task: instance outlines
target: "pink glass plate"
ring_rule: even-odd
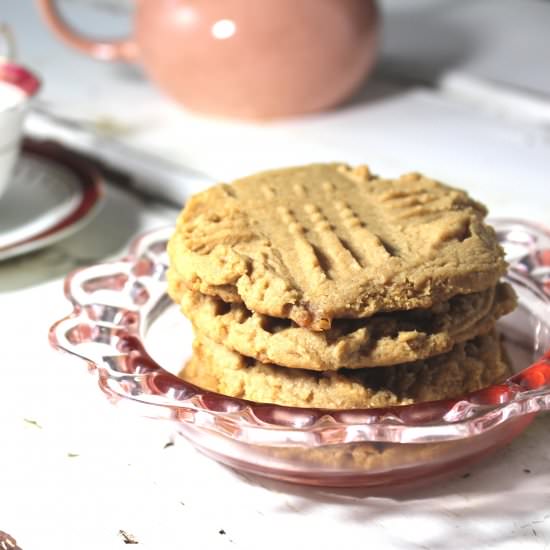
[[[235,468],[279,479],[307,484],[339,486],[387,486],[429,481],[483,457],[506,444],[526,428],[537,412],[550,409],[550,321],[550,231],[521,220],[492,220],[511,265],[506,279],[516,288],[520,302],[518,309],[499,323],[515,372],[506,382],[465,396],[460,399],[381,409],[335,411],[260,404],[207,392],[175,377],[191,351],[192,334],[189,324],[167,297],[165,278],[167,263],[165,244],[173,228],[152,231],[134,241],[128,256],[121,261],[94,266],[74,272],[65,281],[65,294],[74,306],[73,313],[51,326],[50,339],[53,346],[82,358],[97,373],[100,388],[119,406],[135,407],[145,415],[174,422],[176,430],[206,454]]]

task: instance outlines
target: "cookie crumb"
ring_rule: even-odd
[[[120,531],[119,529],[119,535],[122,537],[124,544],[139,544],[138,540],[131,534],[121,529]]]
[[[42,427],[39,423],[39,422],[33,419],[27,418],[22,419],[28,424],[40,429],[42,429]]]
[[[15,539],[10,535],[4,531],[0,531],[0,550],[22,550],[17,544]]]

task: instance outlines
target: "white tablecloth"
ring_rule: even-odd
[[[134,537],[140,548],[171,550],[190,548],[286,548],[465,549],[550,549],[550,418],[546,415],[502,452],[470,470],[469,474],[410,495],[374,498],[364,492],[304,488],[241,475],[202,456],[182,440],[170,446],[170,427],[126,414],[108,404],[81,362],[52,351],[47,342],[48,326],[70,310],[63,297],[62,278],[70,269],[120,255],[130,238],[146,229],[174,222],[175,212],[110,186],[105,207],[91,224],[74,236],[42,252],[0,264],[0,330],[3,354],[0,374],[0,529],[13,535],[24,550],[52,548],[107,550],[124,548],[124,537]],[[199,170],[213,179],[228,179],[252,170],[289,163],[339,159],[350,162],[370,162],[374,170],[388,175],[413,168],[466,188],[490,206],[493,215],[511,215],[550,223],[550,136],[546,123],[493,108],[490,102],[463,100],[441,88],[414,86],[384,79],[398,65],[382,64],[380,74],[357,102],[333,113],[265,125],[240,124],[201,118],[174,108],[129,68],[99,65],[61,47],[40,24],[30,2],[11,2],[1,13],[16,29],[22,57],[46,77],[41,106],[94,130],[82,147],[101,153],[113,142],[156,157],[178,181],[178,166]],[[534,29],[544,17],[550,26],[548,4],[532,2],[506,2],[507,9],[531,5]],[[477,78],[488,61],[489,53],[465,69]],[[525,79],[532,88],[546,86],[547,71]],[[56,136],[59,128],[37,124],[33,129]],[[388,29],[399,29],[399,19],[392,24],[389,4]],[[194,188],[184,177],[182,196]],[[425,81],[435,81],[429,71],[421,75]]]

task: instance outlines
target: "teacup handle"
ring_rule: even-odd
[[[136,59],[138,54],[137,44],[131,39],[108,41],[98,41],[84,37],[68,25],[63,18],[59,11],[55,0],[37,0],[41,12],[47,23],[56,34],[66,43],[76,49],[98,59],[110,61],[115,60],[122,60],[131,61]]]
[[[4,51],[0,53],[0,61],[4,61],[13,62],[16,56],[16,48],[15,39],[12,31],[11,30],[10,26],[4,23],[0,23],[0,37],[4,44]]]

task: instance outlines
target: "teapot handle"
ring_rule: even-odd
[[[136,43],[133,39],[129,39],[110,41],[98,41],[84,37],[69,26],[64,20],[59,11],[55,0],[37,0],[39,8],[45,20],[52,30],[66,43],[72,47],[97,59],[110,61],[117,60],[134,61],[138,55],[138,48]]]

